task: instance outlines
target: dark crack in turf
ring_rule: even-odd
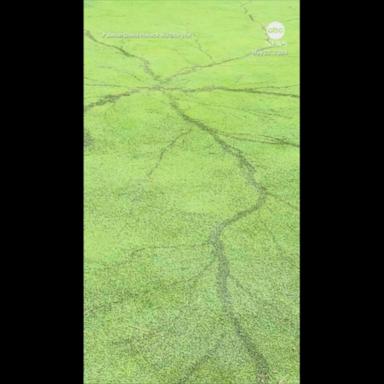
[[[256,180],[254,176],[255,169],[240,150],[229,145],[217,135],[217,132],[203,123],[188,116],[177,106],[176,102],[171,99],[171,105],[176,112],[187,122],[196,126],[200,129],[209,134],[222,149],[225,152],[236,159],[241,170],[248,184],[253,187],[258,195],[255,205],[238,212],[231,217],[218,224],[212,231],[209,238],[209,242],[212,246],[216,257],[218,261],[217,284],[217,289],[223,308],[224,312],[233,325],[236,334],[243,344],[254,363],[255,371],[255,383],[269,383],[269,369],[268,364],[264,356],[257,349],[254,343],[241,324],[234,311],[231,294],[228,289],[228,278],[230,274],[230,269],[229,262],[225,254],[225,247],[222,239],[222,235],[226,228],[251,214],[255,213],[264,203],[267,195],[265,189]]]
[[[296,100],[300,97],[295,92],[289,92],[289,88],[297,88],[298,84],[278,85],[238,86],[214,84],[193,86],[185,84],[183,80],[204,72],[243,62],[251,57],[251,53],[240,54],[217,60],[205,47],[200,38],[195,36],[191,42],[208,63],[195,64],[177,70],[171,74],[161,75],[153,70],[153,65],[150,60],[130,49],[107,42],[87,28],[85,38],[100,47],[112,51],[130,63],[137,63],[149,80],[148,85],[136,75],[131,76],[141,82],[135,86],[125,86],[115,81],[86,77],[89,87],[106,88],[122,88],[121,92],[102,94],[85,104],[84,112],[88,114],[108,106],[113,107],[119,102],[134,95],[159,95],[175,116],[183,122],[183,127],[159,148],[155,160],[137,184],[137,189],[129,203],[132,207],[126,213],[127,221],[116,233],[121,234],[126,231],[130,214],[135,207],[145,202],[151,183],[178,145],[198,132],[211,141],[210,148],[218,148],[228,160],[236,164],[234,171],[243,181],[254,197],[252,202],[215,222],[206,233],[206,241],[202,243],[153,245],[145,243],[141,247],[122,250],[124,256],[114,262],[99,262],[100,273],[117,280],[123,277],[133,261],[149,259],[164,252],[170,255],[192,252],[208,252],[211,256],[190,276],[167,283],[160,281],[152,286],[141,290],[123,288],[112,297],[106,296],[86,310],[85,315],[96,319],[102,319],[117,309],[134,301],[140,302],[147,301],[160,290],[175,290],[179,285],[188,287],[185,308],[159,326],[148,329],[139,326],[125,325],[138,331],[142,336],[116,339],[110,343],[123,354],[136,356],[141,354],[143,363],[154,370],[164,367],[162,363],[149,359],[148,343],[181,320],[192,305],[198,285],[215,266],[216,294],[221,306],[224,321],[231,325],[232,334],[242,346],[253,368],[253,378],[251,382],[255,384],[276,384],[277,373],[270,364],[255,336],[251,334],[238,311],[238,304],[230,287],[231,282],[249,299],[261,304],[262,298],[244,286],[244,281],[237,278],[230,257],[229,245],[225,240],[225,234],[242,222],[258,215],[271,199],[297,213],[298,207],[275,191],[268,189],[256,178],[258,167],[241,145],[245,148],[251,144],[297,149],[300,145],[288,136],[275,134],[231,133],[219,124],[205,121],[183,106],[184,99],[194,103],[193,97],[206,94],[219,95],[239,94]],[[202,352],[200,357],[187,363],[182,374],[176,374],[173,380],[175,384],[197,383],[199,372],[225,348],[225,341],[230,335],[223,333]],[[264,110],[258,111],[227,105],[228,110],[254,116],[258,119],[270,118],[289,119],[283,114],[274,113]],[[286,252],[272,229],[261,218],[257,220],[281,259],[287,258]],[[240,5],[245,15],[266,34],[264,26],[250,9],[249,2]],[[84,141],[86,150],[94,150],[98,139],[86,128]],[[210,102],[206,103],[197,100],[195,104],[204,105],[210,109],[223,107]],[[287,263],[295,268],[295,263],[288,259]],[[279,316],[283,318],[285,314],[279,309]],[[284,377],[278,383],[285,384]],[[88,384],[100,384],[90,380]],[[112,384],[121,384],[117,381]]]

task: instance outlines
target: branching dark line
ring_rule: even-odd
[[[208,87],[204,87],[192,89],[184,88],[169,88],[166,90],[173,90],[188,93],[208,92],[219,91],[235,92],[244,93],[256,94],[276,96],[295,98],[299,98],[299,95],[295,94],[276,92],[266,91],[262,91],[261,88],[234,88],[218,86],[212,86]]]
[[[274,198],[278,201],[293,209],[294,210],[298,211],[299,209],[300,208],[296,206],[283,199],[283,198],[273,193],[269,192],[268,191],[268,195]]]
[[[223,61],[215,61],[211,63],[204,65],[196,65],[191,67],[185,68],[178,72],[162,80],[161,79],[161,84],[167,83],[174,79],[178,77],[187,75],[201,70],[218,66],[228,63],[244,59],[251,56],[252,52],[247,54],[230,58],[222,60]]]
[[[84,111],[86,112],[93,108],[97,106],[101,106],[109,103],[113,103],[123,97],[129,96],[133,94],[144,90],[148,91],[161,92],[167,91],[168,92],[177,91],[175,92],[192,93],[210,92],[217,91],[223,91],[234,92],[247,93],[267,95],[289,97],[295,98],[299,98],[299,96],[294,94],[290,94],[274,92],[261,91],[262,88],[245,88],[241,89],[216,86],[198,88],[194,89],[171,87],[164,87],[157,85],[150,87],[138,87],[130,89],[123,93],[117,94],[107,95],[100,98],[100,99],[85,106]],[[279,144],[283,144],[282,142]]]
[[[215,258],[212,258],[208,263],[201,268],[199,272],[192,276],[187,278],[175,281],[169,284],[159,286],[157,285],[142,292],[130,292],[126,291],[122,292],[120,297],[108,303],[106,303],[96,306],[85,311],[86,317],[104,314],[113,310],[114,306],[123,304],[129,301],[129,300],[140,299],[149,294],[160,289],[165,289],[176,286],[182,284],[192,282],[194,287],[198,282],[215,262]],[[142,251],[143,249],[139,250]]]
[[[106,43],[95,38],[89,30],[85,31],[86,36],[94,42],[100,45],[106,46],[106,47],[114,49],[126,57],[129,58],[135,59],[140,61],[144,70],[152,79],[157,80],[158,80],[158,76],[154,73],[150,66],[150,62],[146,59],[142,57],[133,54],[118,46],[111,44]]]
[[[296,265],[292,263],[290,259],[287,257],[286,253],[281,245],[277,239],[274,232],[268,226],[263,220],[260,220],[261,224],[262,224],[273,243],[276,249],[281,260],[285,259],[289,263],[291,267],[296,267]]]
[[[251,298],[254,299],[255,297],[249,290],[245,288],[242,284],[236,277],[231,274],[230,273],[229,277],[233,282],[234,280],[235,285],[245,293]]]
[[[124,290],[115,300],[100,306],[92,308],[86,314],[103,313],[109,311],[116,305],[120,305],[126,301],[152,293],[157,290],[191,282],[190,293],[213,264],[217,262],[216,283],[217,294],[222,307],[222,311],[232,326],[234,334],[245,349],[253,365],[255,380],[255,384],[266,384],[270,382],[270,370],[268,362],[242,324],[236,311],[228,281],[231,276],[230,261],[225,251],[223,235],[230,227],[254,214],[263,207],[269,195],[295,209],[293,205],[268,191],[255,177],[256,170],[254,166],[240,149],[226,141],[225,137],[240,141],[245,141],[266,144],[299,147],[299,145],[284,138],[258,135],[265,138],[260,140],[222,132],[187,114],[169,93],[176,92],[187,94],[221,91],[225,92],[254,94],[279,97],[300,98],[298,94],[280,92],[279,90],[297,85],[284,86],[254,87],[239,88],[220,86],[210,86],[197,88],[167,87],[168,83],[177,78],[201,71],[248,58],[252,53],[217,61],[207,52],[203,48],[198,40],[195,41],[198,50],[210,58],[211,63],[203,65],[195,65],[182,69],[176,73],[162,79],[153,72],[150,62],[145,58],[134,54],[121,47],[96,39],[90,31],[85,31],[85,36],[95,43],[114,50],[125,57],[138,61],[146,74],[156,83],[152,86],[128,89],[123,93],[103,96],[99,99],[85,106],[84,111],[86,112],[96,107],[114,103],[120,99],[145,90],[156,92],[161,92],[168,97],[171,107],[183,121],[205,133],[221,148],[224,153],[232,157],[236,162],[239,170],[248,186],[256,192],[255,202],[249,207],[238,211],[214,225],[205,243],[188,245],[151,246],[134,249],[120,262],[112,266],[118,270],[124,265],[131,262],[135,256],[142,256],[144,252],[165,249],[175,250],[182,249],[194,249],[199,247],[208,246],[212,249],[211,259],[193,276],[164,285],[157,286],[147,289],[143,292],[129,292]],[[186,384],[216,352],[221,345],[225,335],[221,335],[217,343],[195,362],[177,382],[177,384]],[[151,177],[160,166],[166,155],[177,143],[180,139],[191,132],[191,129],[180,133],[161,149],[158,159],[152,168],[146,174],[147,178]],[[279,253],[282,252],[279,244],[269,229],[266,228]],[[265,28],[248,12],[242,3],[241,5],[252,22],[260,24],[265,32]],[[120,85],[94,83],[87,86],[111,86],[120,87]],[[235,279],[236,283],[241,289],[245,290],[241,283]],[[142,185],[140,196],[143,191]]]
[[[107,95],[102,97],[98,100],[94,102],[87,104],[84,108],[84,112],[87,112],[95,107],[100,106],[102,106],[108,104],[112,104],[119,100],[120,98],[130,96],[135,93],[141,92],[140,91],[140,89],[134,89],[123,93]]]
[[[204,243],[194,244],[182,244],[178,245],[158,246],[149,246],[138,248],[131,250],[130,251],[126,260],[116,263],[115,266],[120,266],[130,262],[132,262],[132,257],[146,251],[151,250],[161,250],[172,249],[176,250],[185,249],[194,249],[199,247],[203,247],[208,245],[208,242],[202,242]]]
[[[298,148],[300,147],[299,144],[293,142],[285,138],[280,138],[271,136],[263,135],[259,135],[266,138],[269,140],[261,143],[276,145],[290,146]]]
[[[86,37],[87,37],[94,42],[100,45],[107,46],[105,47],[111,48],[116,50],[123,55],[129,58],[137,58],[136,56],[132,54],[120,47],[100,41],[101,40],[96,39],[90,31],[86,30],[85,33]]]
[[[210,349],[201,357],[188,369],[186,373],[181,379],[177,381],[177,384],[184,384],[188,383],[188,382],[194,374],[198,372],[203,366],[205,364],[213,357],[221,345],[223,341],[223,336],[225,335],[221,335],[218,340],[212,348]]]
[[[221,111],[232,110],[239,112],[244,112],[242,113],[253,115],[258,117],[265,116],[273,118],[279,117],[280,118],[290,119],[290,116],[282,115],[275,112],[273,113],[269,113],[265,111],[260,111],[251,109],[234,107],[232,106],[220,104],[215,104],[211,102],[209,103],[205,103],[198,100],[192,100],[189,97],[188,101],[191,102],[211,108],[213,108],[221,110]],[[248,135],[246,134],[239,133],[238,136],[243,135]]]
[[[239,141],[250,142],[261,144],[273,145],[290,146],[294,147],[299,148],[299,145],[295,143],[289,141],[285,139],[281,138],[267,137],[271,140],[269,141],[265,141],[247,137],[242,137],[222,132],[220,132],[220,135],[223,136]]]
[[[270,376],[268,363],[263,355],[258,349],[236,316],[232,301],[232,297],[228,287],[228,279],[230,272],[229,261],[225,253],[224,243],[222,239],[223,232],[229,227],[239,221],[254,213],[264,205],[267,196],[265,188],[257,182],[254,176],[255,170],[253,166],[246,158],[241,151],[225,142],[218,134],[216,130],[197,120],[186,114],[177,104],[173,98],[168,95],[172,107],[181,118],[187,122],[194,125],[211,136],[220,146],[224,151],[236,159],[247,183],[255,189],[258,195],[256,202],[253,206],[237,212],[233,215],[215,226],[212,231],[209,238],[209,242],[212,246],[214,255],[218,261],[217,282],[217,291],[225,314],[232,324],[236,335],[245,348],[254,365],[255,377],[255,383],[260,384],[265,384],[269,382]]]
[[[255,205],[249,208],[239,212],[221,223],[212,231],[210,240],[214,249],[214,253],[218,259],[219,263],[217,275],[217,284],[218,294],[222,303],[224,312],[233,325],[235,333],[244,346],[253,363],[255,372],[255,383],[262,384],[269,382],[269,366],[267,361],[263,355],[258,349],[247,332],[244,328],[235,314],[232,297],[228,287],[228,280],[230,273],[229,261],[225,254],[224,244],[221,238],[224,231],[227,227],[246,217],[255,212],[264,204],[265,196],[261,195]]]
[[[201,130],[209,134],[220,146],[225,152],[235,158],[237,161],[241,170],[242,170],[246,180],[248,184],[252,186],[258,193],[265,194],[263,187],[258,183],[256,181],[254,177],[255,168],[246,158],[242,152],[237,148],[232,146],[223,140],[220,136],[219,131],[215,130],[215,129],[208,126],[202,122],[189,116],[184,113],[175,102],[173,98],[168,95],[171,101],[170,104],[172,108],[176,111],[179,116],[183,118],[187,122],[196,126]]]
[[[92,84],[85,84],[85,86],[90,87],[109,87],[122,88],[126,88],[126,86],[114,84],[100,83],[96,83]]]
[[[205,55],[210,59],[212,63],[214,62],[214,58],[204,49],[203,48],[200,43],[200,42],[197,38],[194,40],[197,46],[199,51]]]
[[[176,144],[178,140],[184,136],[188,135],[191,131],[191,128],[190,130],[183,132],[177,136],[166,146],[161,150],[159,157],[156,163],[147,174],[147,178],[148,177],[152,176],[154,172],[158,169],[165,155],[168,151],[172,149],[172,147]]]

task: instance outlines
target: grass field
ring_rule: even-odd
[[[85,0],[84,40],[85,79],[84,116],[85,198],[85,384],[291,384],[299,382],[299,1],[172,0],[164,1]],[[286,27],[284,36],[275,40],[269,37],[268,23],[280,21]]]

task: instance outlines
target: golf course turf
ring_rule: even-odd
[[[299,384],[299,25],[299,2],[295,0],[244,1],[238,0],[84,0],[84,230],[85,250],[84,377],[87,384]],[[272,21],[284,26],[284,32],[278,38],[268,26]]]

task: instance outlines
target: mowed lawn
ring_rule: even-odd
[[[299,1],[171,0],[85,0],[84,41],[85,78],[84,115],[85,201],[85,384],[291,384],[299,382],[299,14]],[[267,25],[275,20],[285,25],[285,33],[279,40],[269,39]]]

